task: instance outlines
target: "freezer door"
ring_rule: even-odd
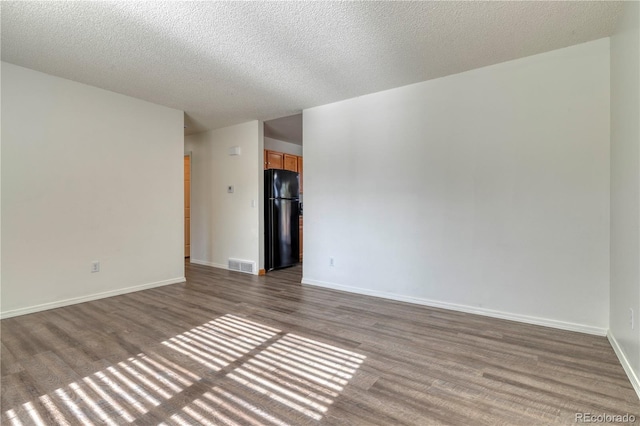
[[[299,197],[299,180],[298,173],[292,171],[277,169],[264,170],[265,178],[265,199],[275,198],[298,199]]]
[[[268,201],[267,206],[266,236],[265,240],[266,244],[265,269],[270,270],[291,266],[299,263],[299,204],[297,200],[275,199]]]

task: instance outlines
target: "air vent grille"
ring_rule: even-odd
[[[255,262],[248,261],[236,259],[228,259],[228,269],[231,270],[246,273],[253,274],[255,270]]]

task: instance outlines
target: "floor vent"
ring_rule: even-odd
[[[236,271],[253,274],[255,269],[255,263],[253,262],[243,260],[233,259],[228,259],[228,269],[231,270]]]

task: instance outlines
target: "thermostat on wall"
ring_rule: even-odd
[[[229,147],[229,155],[232,156],[240,155],[241,153],[241,149],[239,146]]]

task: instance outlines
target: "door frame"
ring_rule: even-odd
[[[184,187],[184,158],[189,156],[189,173],[189,187],[190,201],[190,205],[189,209],[191,210],[192,204],[192,182],[193,170],[192,151],[188,151],[183,154],[183,174],[182,172],[183,180],[183,189]],[[187,259],[184,252],[185,245],[186,239],[185,225],[184,208],[184,191],[183,193],[183,222],[182,226],[183,232],[183,258]],[[189,240],[191,244],[191,222],[190,220],[189,233]],[[191,262],[191,251],[190,249],[189,258],[189,262]]]

